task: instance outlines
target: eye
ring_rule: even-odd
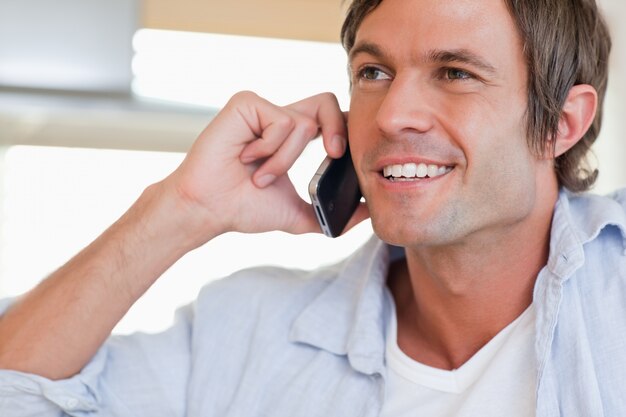
[[[466,71],[456,68],[445,68],[444,71],[444,79],[449,80],[465,80],[474,78],[472,74]]]
[[[372,66],[366,66],[362,68],[357,72],[357,77],[364,80],[371,81],[383,80],[387,80],[392,79],[387,73],[380,69],[376,67]]]

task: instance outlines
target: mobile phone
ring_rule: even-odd
[[[337,159],[326,157],[313,177],[309,184],[309,193],[319,223],[324,234],[330,237],[337,237],[342,233],[357,207],[361,198],[361,193],[349,149],[348,148],[342,157]]]

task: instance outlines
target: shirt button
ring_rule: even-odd
[[[76,398],[71,398],[66,400],[66,408],[70,410],[72,410],[76,408],[78,406],[79,402]]]

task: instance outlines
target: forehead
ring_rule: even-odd
[[[461,49],[470,50],[493,59],[505,59],[512,54],[518,56],[522,56],[522,43],[513,19],[503,0],[384,0],[363,19],[356,33],[355,46],[363,42],[372,43],[397,52],[407,59],[434,50],[454,50]]]

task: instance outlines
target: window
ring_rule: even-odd
[[[2,203],[0,207],[0,297],[16,295],[32,287],[91,241],[127,209],[147,185],[162,178],[174,169],[183,158],[183,153],[215,112],[236,91],[247,89],[255,91],[278,104],[285,104],[322,91],[331,91],[337,95],[342,108],[347,109],[349,89],[345,54],[339,44],[149,30],[139,30],[134,38],[133,83],[134,100],[113,100],[109,97],[69,97],[63,94],[48,94],[37,101],[25,93],[0,95],[0,141],[6,146],[0,159]],[[138,330],[156,331],[167,326],[176,307],[193,299],[203,284],[245,267],[260,264],[283,265],[287,267],[312,268],[344,257],[370,237],[371,225],[367,221],[346,236],[333,240],[320,235],[290,236],[279,232],[256,235],[227,234],[189,254],[167,272],[133,308],[115,330],[122,333]],[[613,83],[607,97],[604,130],[596,148],[602,166],[598,192],[605,192],[626,183],[626,173],[620,157],[624,152],[623,94],[619,94],[620,83]],[[290,174],[301,195],[305,196],[307,183],[325,155],[319,142],[309,146]]]
[[[182,161],[183,153],[29,146],[13,146],[6,152],[4,160],[1,255],[0,260],[0,292],[3,296],[20,294],[48,275],[95,238],[132,204],[146,186],[166,176]],[[164,328],[170,323],[175,308],[194,299],[200,287],[213,279],[223,277],[237,270],[254,265],[279,265],[304,269],[313,268],[345,257],[370,237],[370,225],[366,222],[345,237],[330,239],[320,235],[293,236],[278,232],[255,235],[226,234],[191,252],[164,274],[148,292],[132,309],[117,327],[115,332],[126,333],[137,330],[154,331]],[[308,183],[324,153],[319,143],[310,146],[290,172],[301,196],[305,195]]]

